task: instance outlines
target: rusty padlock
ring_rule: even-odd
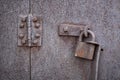
[[[96,45],[98,45],[96,41],[95,43],[95,37],[94,33],[90,30],[88,30],[88,34],[89,34],[92,36],[92,40],[90,41],[84,41],[86,42],[83,41],[84,35],[84,31],[80,33],[79,40],[75,53],[75,56],[78,57],[79,57],[91,60],[93,59],[93,57],[95,50]],[[88,38],[89,38],[89,37],[88,36]]]

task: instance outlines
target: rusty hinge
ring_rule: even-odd
[[[31,14],[27,15],[20,15],[18,27],[18,46],[26,46],[30,47],[35,46],[41,46],[42,36],[42,21],[40,17],[41,16],[34,16]]]

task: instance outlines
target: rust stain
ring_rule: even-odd
[[[82,57],[84,56],[84,50],[80,50],[78,53],[79,56]]]

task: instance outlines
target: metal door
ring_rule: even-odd
[[[89,80],[89,79],[93,80],[94,75],[95,65],[95,60],[91,61],[85,60],[78,58],[74,57],[75,48],[77,44],[77,41],[78,37],[60,37],[58,34],[58,26],[62,23],[66,22],[71,23],[84,24],[89,25],[91,30],[95,33],[97,40],[97,42],[101,44],[104,50],[105,51],[101,52],[99,67],[98,80],[119,80],[120,78],[120,71],[119,73],[120,65],[119,63],[120,57],[119,51],[120,37],[119,35],[120,31],[120,2],[119,0],[33,0],[31,1],[32,7],[32,14],[39,14],[43,19],[43,43],[41,48],[40,49],[34,48],[31,49],[31,79],[34,80]]]
[[[119,72],[120,66],[120,53],[119,55],[120,49],[119,51],[120,37],[119,35],[120,31],[120,1],[118,0],[28,0],[20,0],[22,1],[14,0],[10,2],[6,0],[1,0],[0,3],[0,18],[0,46],[0,80],[55,80],[94,80],[95,75],[96,55],[93,61],[77,58],[74,56],[76,45],[77,45],[78,37],[63,36],[59,36],[58,33],[58,26],[64,22],[69,23],[82,24],[89,25],[91,30],[95,33],[96,37],[96,41],[102,46],[103,50],[101,53],[100,57],[98,77],[98,80],[119,80],[120,78],[120,70]],[[43,34],[42,41],[42,46],[40,47],[18,47],[17,44],[17,28],[16,28],[18,21],[18,15],[21,14],[28,14],[30,13],[34,15],[40,15],[42,19]]]
[[[20,14],[28,14],[29,10],[29,1],[27,0],[0,0],[0,80],[30,80],[30,67],[29,58],[30,48],[22,47],[18,47],[17,42],[17,33],[18,19]]]

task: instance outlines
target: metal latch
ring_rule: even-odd
[[[75,55],[76,57],[80,57],[86,59],[92,60],[95,52],[96,50],[96,46],[100,46],[99,45],[96,41],[95,43],[95,36],[94,32],[92,32],[88,26],[77,24],[63,23],[64,24],[60,24],[59,28],[58,32],[59,30],[58,34],[61,36],[73,36],[71,37],[75,36],[73,37],[79,37],[79,39],[77,43],[77,46],[75,51]],[[92,40],[89,39],[93,38],[92,39]]]
[[[30,47],[35,46],[41,46],[42,38],[42,21],[40,17],[41,16],[34,16],[31,14],[27,15],[20,15],[19,17],[18,32],[18,46],[26,46]]]
[[[64,23],[59,25],[59,30],[58,34],[61,36],[73,36],[78,37],[80,33],[84,30],[85,26],[85,25],[78,24]]]

